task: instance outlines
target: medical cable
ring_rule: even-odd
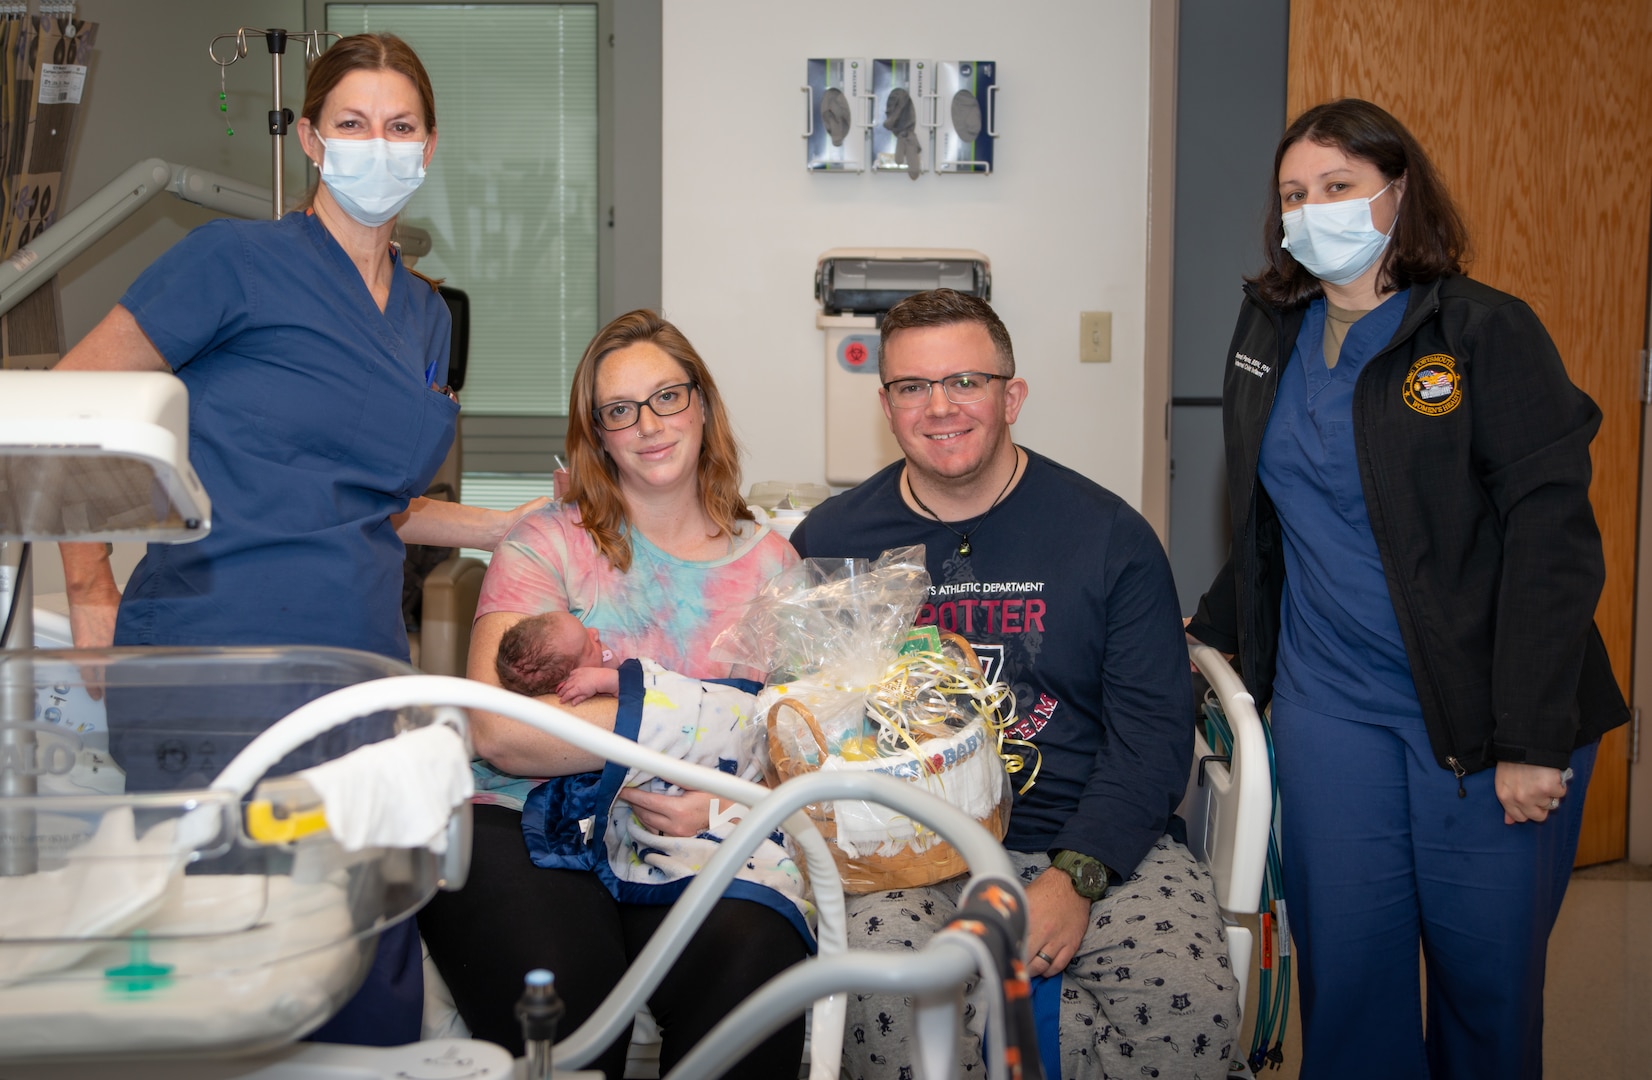
[[[3,624],[0,628],[0,648],[5,648],[10,638],[21,603],[23,591],[22,584],[29,571],[31,545],[27,542],[22,542],[20,550],[19,559],[11,586],[7,613]]]
[[[1271,781],[1272,815],[1260,907],[1261,939],[1259,954],[1258,998],[1257,1015],[1246,1064],[1253,1073],[1259,1073],[1266,1065],[1278,1070],[1283,1060],[1283,1042],[1289,1019],[1289,991],[1292,975],[1292,964],[1287,905],[1284,897],[1280,831],[1281,811],[1273,742],[1269,725],[1264,721],[1262,727]],[[1217,755],[1232,755],[1234,747],[1233,733],[1213,689],[1204,700],[1207,741]]]

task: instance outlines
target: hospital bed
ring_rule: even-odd
[[[1191,659],[1208,684],[1227,725],[1231,744],[1220,754],[1202,724],[1196,731],[1192,770],[1184,799],[1176,812],[1187,825],[1189,847],[1210,869],[1224,926],[1230,968],[1238,981],[1238,997],[1242,1016],[1253,963],[1254,936],[1239,917],[1256,915],[1263,910],[1263,886],[1273,825],[1274,798],[1271,757],[1264,725],[1253,699],[1230,663],[1212,647],[1190,644]]]
[[[447,1039],[384,1051],[294,1044],[350,998],[371,960],[374,934],[413,914],[438,888],[462,885],[468,861],[468,802],[450,799],[416,836],[385,837],[336,820],[331,802],[318,817],[319,771],[412,747],[445,744],[466,764],[464,707],[511,715],[603,756],[752,807],[745,820],[680,900],[654,940],[596,1015],[557,1044],[559,1069],[582,1066],[622,1031],[750,852],[777,827],[792,832],[815,888],[821,956],[778,976],[727,1018],[674,1070],[673,1077],[712,1077],[804,1009],[813,1008],[811,1076],[836,1077],[846,991],[870,986],[915,996],[926,1077],[951,1077],[964,980],[993,970],[977,939],[958,931],[941,934],[916,960],[848,952],[836,865],[801,807],[826,798],[883,802],[936,828],[962,852],[975,872],[1022,896],[1000,846],[965,815],[914,788],[886,778],[817,775],[772,791],[641,748],[549,706],[471,681],[413,674],[406,665],[342,649],[126,650],[0,653],[0,693],[29,696],[31,722],[10,725],[0,748],[5,767],[34,774],[36,793],[0,797],[0,1070],[10,1079],[110,1075],[294,1080],[360,1076],[497,1077],[523,1067],[491,1044]]]

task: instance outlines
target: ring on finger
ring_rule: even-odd
[[[1036,958],[1043,960],[1047,964],[1053,964],[1054,960],[1054,957],[1041,950],[1035,953]]]
[[[1559,797],[1551,797],[1547,805],[1547,809],[1551,811],[1559,809],[1560,801]]]

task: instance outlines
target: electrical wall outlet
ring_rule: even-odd
[[[1105,363],[1111,361],[1111,334],[1112,312],[1081,312],[1080,321],[1080,337],[1079,360],[1085,363]]]

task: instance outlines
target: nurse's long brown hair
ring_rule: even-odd
[[[604,359],[616,351],[638,343],[652,343],[682,365],[702,401],[706,416],[697,469],[700,503],[721,534],[732,534],[739,520],[754,520],[740,491],[739,449],[714,381],[699,354],[676,327],[651,310],[638,309],[617,318],[599,331],[587,348],[573,376],[566,446],[571,477],[565,500],[578,506],[582,525],[613,567],[623,573],[629,570],[632,560],[628,521],[616,467],[602,445],[602,430],[594,418],[597,372]]]

